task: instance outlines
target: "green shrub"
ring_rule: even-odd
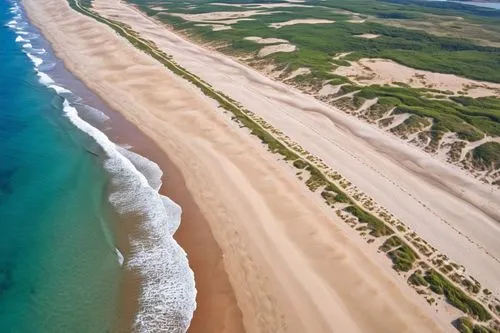
[[[491,319],[491,314],[479,303],[471,298],[462,291],[456,287],[443,276],[439,273],[432,269],[427,271],[424,279],[429,283],[431,290],[439,294],[444,294],[447,300],[450,304],[463,311],[482,321],[485,321]]]
[[[366,212],[356,205],[353,205],[348,207],[344,208],[345,211],[350,213],[356,217],[357,217],[360,223],[366,223],[368,227],[371,231],[370,234],[376,237],[394,234],[393,230],[388,227],[384,222],[372,215]]]

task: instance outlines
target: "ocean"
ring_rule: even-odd
[[[117,332],[123,279],[126,271],[133,271],[141,280],[138,308],[131,327],[125,331],[148,332],[182,332],[187,329],[196,305],[194,279],[184,252],[172,237],[180,222],[181,208],[166,197],[159,195],[162,173],[155,163],[111,142],[105,132],[114,126],[109,117],[97,108],[99,99],[65,69],[37,28],[31,25],[20,3],[14,1],[0,0],[0,134],[0,332],[30,333],[87,332]]]

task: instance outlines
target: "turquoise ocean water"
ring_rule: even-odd
[[[28,49],[28,43],[34,45],[39,37],[39,32],[24,23],[16,24],[28,34],[16,34],[14,29],[15,10],[11,2],[0,0],[0,46],[0,167],[0,332],[106,332],[112,328],[120,275],[120,268],[108,223],[109,205],[105,199],[107,178],[99,159],[87,151],[99,149],[94,141],[77,129],[63,113],[63,99],[53,90],[41,84],[32,62],[23,51]],[[30,51],[35,56],[43,50]],[[47,63],[44,68],[49,69],[53,64]],[[17,16],[18,22],[25,22],[21,17]]]
[[[82,102],[92,94],[64,68],[38,30],[30,24],[20,4],[14,1],[0,0],[0,333],[114,332],[121,277],[124,269],[134,269],[144,281],[140,301],[140,308],[133,330],[140,332],[152,332],[163,326],[166,332],[181,332],[188,326],[195,306],[194,280],[184,252],[171,237],[180,222],[180,208],[167,198],[159,195],[161,172],[154,163],[115,145],[88,122],[106,127],[107,116]],[[124,259],[116,248],[112,225],[116,226],[117,217],[126,216],[137,223],[142,238],[131,239],[131,253]]]

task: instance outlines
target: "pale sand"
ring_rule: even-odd
[[[250,37],[245,37],[244,40],[246,40],[254,42],[260,44],[266,44],[285,43],[289,43],[289,41],[283,39],[275,38],[264,38],[253,36],[248,36]]]
[[[263,38],[254,36],[250,36],[243,39],[254,42],[260,44],[271,44],[282,43],[284,44],[272,45],[266,46],[260,49],[257,55],[259,57],[264,57],[271,54],[281,52],[292,52],[296,50],[296,46],[291,44],[287,40],[276,38]]]
[[[285,3],[263,4],[254,4],[250,3],[246,4],[241,4],[233,3],[235,4],[225,3],[212,3],[212,5],[226,6],[235,7],[240,7],[252,9],[257,8],[277,8],[298,7],[311,7],[313,6],[291,3]]]
[[[279,82],[275,82],[259,73],[225,56],[191,43],[132,8],[116,0],[106,2],[99,0],[99,12],[117,16],[119,20],[132,26],[145,37],[152,40],[169,54],[181,65],[244,105],[248,109],[261,116],[330,166],[338,171],[367,194],[397,216],[440,251],[467,268],[468,272],[477,279],[487,288],[499,294],[500,268],[498,260],[500,256],[500,226],[500,192],[474,179],[459,169],[444,163],[384,132]]]
[[[258,55],[258,57],[264,57],[271,54],[281,52],[288,52],[286,53],[292,52],[296,50],[296,46],[291,44],[278,44],[276,45],[272,45],[266,46],[259,50]]]
[[[212,101],[200,94],[199,90],[171,73],[144,53],[136,49],[106,26],[72,11],[64,0],[24,0],[31,18],[53,44],[57,53],[74,73],[156,142],[182,172],[189,190],[210,224],[213,233],[223,253],[225,265],[242,311],[245,327],[248,332],[441,332],[432,319],[432,311],[407,285],[394,278],[387,261],[374,253],[374,249],[349,235],[355,234],[336,218],[327,216],[307,189],[253,137],[230,121]],[[112,2],[96,1],[105,5]]]
[[[230,25],[214,24],[196,24],[196,26],[206,27],[205,26],[211,27],[212,31],[219,31],[228,30],[232,29]]]
[[[380,35],[376,34],[375,34],[365,33],[367,34],[355,35],[355,37],[367,39],[374,39],[380,37]]]
[[[478,81],[456,76],[456,75],[437,73],[421,70],[411,68],[386,59],[363,59],[351,63],[351,66],[342,66],[335,69],[334,73],[340,75],[346,76],[356,83],[363,85],[380,84],[378,85],[393,84],[397,82],[404,83],[415,88],[428,88],[437,89],[443,91],[451,91],[455,94],[462,90],[467,95],[472,97],[495,96],[500,96],[500,84]],[[365,35],[376,36],[378,35],[365,34]],[[357,36],[362,37],[363,35]]]
[[[347,20],[347,22],[357,24],[361,24],[367,21],[364,19],[349,19],[351,20]]]
[[[321,24],[334,23],[335,21],[323,19],[295,19],[293,20],[288,20],[290,21],[271,23],[269,26],[277,29],[286,26],[294,25],[299,24]]]
[[[241,19],[246,18],[253,16],[260,15],[266,15],[271,14],[262,11],[252,10],[247,11],[229,12],[217,12],[194,14],[189,14],[171,13],[170,15],[181,17],[183,19],[188,21],[201,22],[210,22],[227,20],[231,20],[231,22],[236,22]]]
[[[308,68],[300,67],[302,68],[299,68],[290,73],[283,81],[291,80],[292,79],[298,76],[306,75],[311,73],[311,70]]]

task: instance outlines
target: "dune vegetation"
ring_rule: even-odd
[[[487,82],[500,83],[500,11],[486,8],[450,2],[425,2],[413,0],[356,0],[352,1],[330,0],[309,0],[305,2],[228,0],[175,1],[171,0],[129,0],[145,13],[198,41],[206,43],[220,51],[239,58],[258,69],[263,70],[288,83],[315,95],[326,85],[342,87],[335,95],[317,97],[323,101],[376,125],[432,154],[442,151],[446,161],[467,169],[485,182],[496,184],[500,181],[498,170],[500,147],[485,140],[486,146],[475,147],[470,152],[468,143],[487,138],[500,136],[500,89],[490,90],[491,96],[472,98],[467,94]],[[422,88],[413,88],[407,84],[399,82],[383,85],[358,85],[345,76],[335,74],[335,69],[365,58],[388,59],[410,68],[432,72],[451,74],[477,81],[457,92],[436,89],[429,85]],[[262,45],[252,40],[251,36],[276,40],[275,44]],[[295,49],[279,52],[279,40],[288,41]],[[411,115],[396,127],[397,115]],[[362,110],[363,101],[376,99],[374,104]],[[302,74],[286,79],[293,71],[306,69]],[[264,47],[276,47],[277,52],[263,52]],[[358,38],[364,35],[378,38]]]

